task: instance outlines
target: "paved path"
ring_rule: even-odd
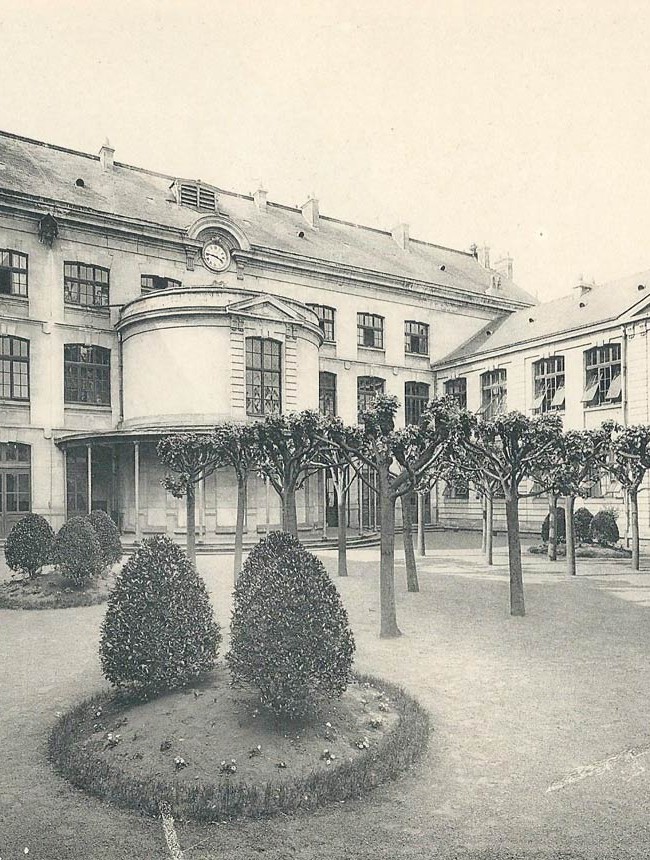
[[[358,639],[358,666],[404,684],[430,710],[434,727],[429,753],[418,771],[358,802],[332,806],[313,815],[209,827],[179,824],[177,832],[187,860],[198,858],[414,858],[436,857],[621,858],[649,856],[650,741],[649,698],[650,575],[627,575],[626,566],[581,562],[581,575],[572,581],[542,559],[526,558],[527,618],[510,619],[504,558],[494,572],[484,569],[477,553],[464,549],[461,559],[442,549],[421,563],[421,594],[405,594],[399,570],[399,621],[405,636],[390,642],[377,640],[376,549],[355,551],[352,577],[339,583]],[[102,685],[96,654],[102,606],[71,610],[23,613],[0,610],[0,859],[24,857],[43,859],[113,860],[169,857],[160,824],[84,797],[53,775],[44,759],[47,733],[57,713]],[[222,622],[227,623],[230,558],[201,558]],[[335,554],[323,553],[327,565],[334,570]]]

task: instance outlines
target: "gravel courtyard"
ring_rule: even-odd
[[[436,546],[420,564],[421,594],[405,593],[403,568],[398,565],[398,618],[404,637],[390,641],[378,640],[377,573],[378,548],[350,552],[351,577],[338,581],[358,643],[357,667],[402,684],[430,710],[433,728],[428,756],[412,774],[362,800],[328,807],[314,814],[208,827],[176,824],[185,858],[369,858],[641,858],[650,855],[650,827],[646,810],[650,794],[650,750],[649,691],[650,575],[628,573],[627,562],[579,561],[579,577],[567,580],[562,567],[531,556],[524,557],[528,617],[509,618],[505,554],[499,549],[496,568],[488,570],[463,538],[445,533],[431,537]],[[46,738],[56,713],[103,686],[96,654],[103,606],[34,612],[0,610],[0,859],[11,860],[29,854],[31,860],[169,858],[161,824],[87,798],[54,775],[45,759]],[[220,623],[229,621],[230,556],[201,557],[198,562],[213,594]],[[335,572],[335,553],[321,553],[328,568]]]

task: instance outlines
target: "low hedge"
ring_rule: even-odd
[[[392,704],[399,715],[399,722],[376,746],[353,760],[315,770],[307,776],[290,781],[267,782],[261,785],[234,782],[225,777],[218,782],[200,782],[190,785],[156,776],[131,777],[91,753],[81,740],[88,714],[101,707],[104,720],[110,715],[112,706],[118,711],[124,704],[124,698],[112,693],[103,693],[86,700],[59,718],[50,735],[48,747],[49,758],[56,771],[76,787],[107,801],[155,817],[159,816],[161,804],[167,804],[173,817],[208,822],[244,817],[256,818],[301,810],[311,810],[330,802],[358,798],[379,785],[394,779],[419,760],[426,750],[430,728],[428,714],[417,701],[400,687],[370,676],[355,676],[358,683],[367,683],[388,693]]]

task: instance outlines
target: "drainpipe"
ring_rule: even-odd
[[[624,426],[628,426],[628,335],[627,328],[624,324],[622,328],[621,373],[622,411],[622,422]]]
[[[118,374],[119,378],[118,382],[119,394],[119,411],[118,426],[122,425],[124,417],[124,397],[123,374],[123,341],[121,332],[118,332]]]

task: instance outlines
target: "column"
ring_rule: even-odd
[[[322,517],[322,534],[323,540],[327,540],[327,470],[323,468],[322,475],[322,482],[323,486],[322,495],[322,504],[323,508]]]
[[[68,493],[67,486],[68,466],[67,449],[63,447],[63,483],[64,499],[63,503],[64,513],[64,522],[67,522],[68,516]]]
[[[139,493],[140,471],[140,444],[138,441],[134,441],[134,496],[135,518],[135,539],[140,541],[140,506]]]
[[[89,515],[92,510],[92,449],[90,443],[87,447],[87,511]]]

